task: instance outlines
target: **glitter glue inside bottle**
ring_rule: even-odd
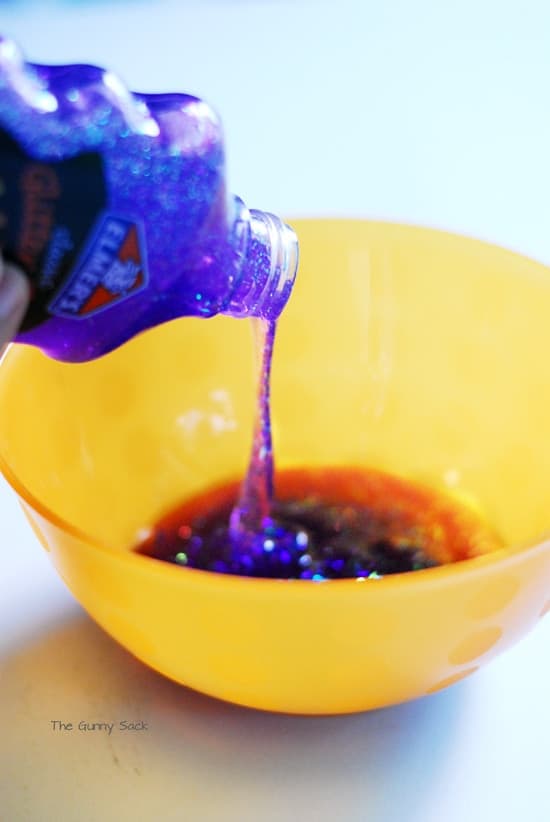
[[[205,102],[184,94],[133,94],[109,71],[86,65],[46,66],[26,63],[13,41],[0,38],[0,247],[5,258],[21,266],[33,285],[31,302],[16,341],[37,346],[55,359],[72,362],[87,361],[109,352],[142,331],[177,317],[225,315],[275,320],[288,300],[297,269],[297,242],[294,232],[276,217],[262,211],[249,211],[241,200],[226,193],[223,139],[219,120]]]

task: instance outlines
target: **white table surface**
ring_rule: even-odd
[[[136,90],[183,90],[207,98],[220,111],[226,128],[230,187],[250,205],[288,215],[367,216],[438,226],[485,238],[550,263],[550,7],[547,2],[400,0],[257,2],[222,0],[155,2],[20,2],[0,3],[0,30],[16,39],[35,62],[90,62],[110,66]],[[174,685],[142,666],[90,621],[63,586],[28,527],[8,486],[0,487],[0,520],[3,532],[0,583],[0,821],[81,822],[179,820],[194,822],[333,822],[512,822],[548,822],[550,815],[549,767],[550,761],[550,620],[543,621],[527,639],[466,681],[428,698],[376,712],[339,718],[280,717],[228,706]],[[51,720],[118,722],[127,718],[148,722],[147,732],[54,732]]]

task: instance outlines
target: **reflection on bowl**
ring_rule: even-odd
[[[177,567],[134,554],[131,550],[147,528],[185,498],[244,473],[249,452],[255,397],[250,324],[225,318],[176,321],[146,333],[101,360],[78,366],[58,363],[29,348],[13,346],[0,367],[0,462],[35,530],[69,588],[94,619],[141,660],[172,679],[219,698],[267,710],[315,714],[359,711],[418,697],[462,679],[525,634],[550,607],[550,510],[546,502],[550,480],[550,271],[535,262],[476,241],[424,229],[359,221],[295,221],[301,244],[301,266],[294,294],[280,323],[272,387],[276,463],[281,467],[332,465],[372,466],[471,500],[504,540],[504,550],[460,563],[361,583],[350,579],[321,583],[231,577]]]

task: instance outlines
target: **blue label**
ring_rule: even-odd
[[[108,214],[103,216],[92,232],[89,242],[76,263],[72,276],[66,281],[47,308],[52,315],[76,319],[84,319],[105,310],[144,289],[148,282],[145,247],[143,232],[139,223],[124,218]]]

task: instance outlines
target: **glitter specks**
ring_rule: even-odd
[[[476,545],[486,526],[467,509],[462,510],[454,499],[379,472],[344,468],[284,469],[277,476],[277,489],[282,499],[274,498],[267,517],[261,519],[257,528],[232,530],[230,519],[239,491],[239,483],[234,482],[197,498],[161,522],[151,539],[139,549],[143,553],[178,565],[177,553],[185,551],[188,568],[261,578],[307,580],[313,582],[355,579],[367,588],[391,574],[422,570],[437,564],[436,556],[448,556],[448,561],[458,560],[471,545]],[[495,549],[501,546],[494,538]]]
[[[267,518],[256,532],[242,529],[235,533],[229,524],[234,496],[222,505],[208,502],[208,494],[204,499],[204,508],[200,516],[187,512],[177,525],[172,555],[168,559],[178,565],[230,574],[259,577],[303,579],[318,583],[329,580],[358,577],[361,581],[381,579],[384,574],[410,570],[420,562],[417,547],[400,544],[399,549],[387,540],[380,539],[380,522],[373,526],[369,509],[356,507],[350,521],[356,523],[354,527],[342,531],[342,506],[299,501],[273,502],[272,517]],[[163,538],[161,549],[172,544],[170,538]],[[425,557],[421,568],[433,564]],[[171,528],[162,530],[163,535]]]

